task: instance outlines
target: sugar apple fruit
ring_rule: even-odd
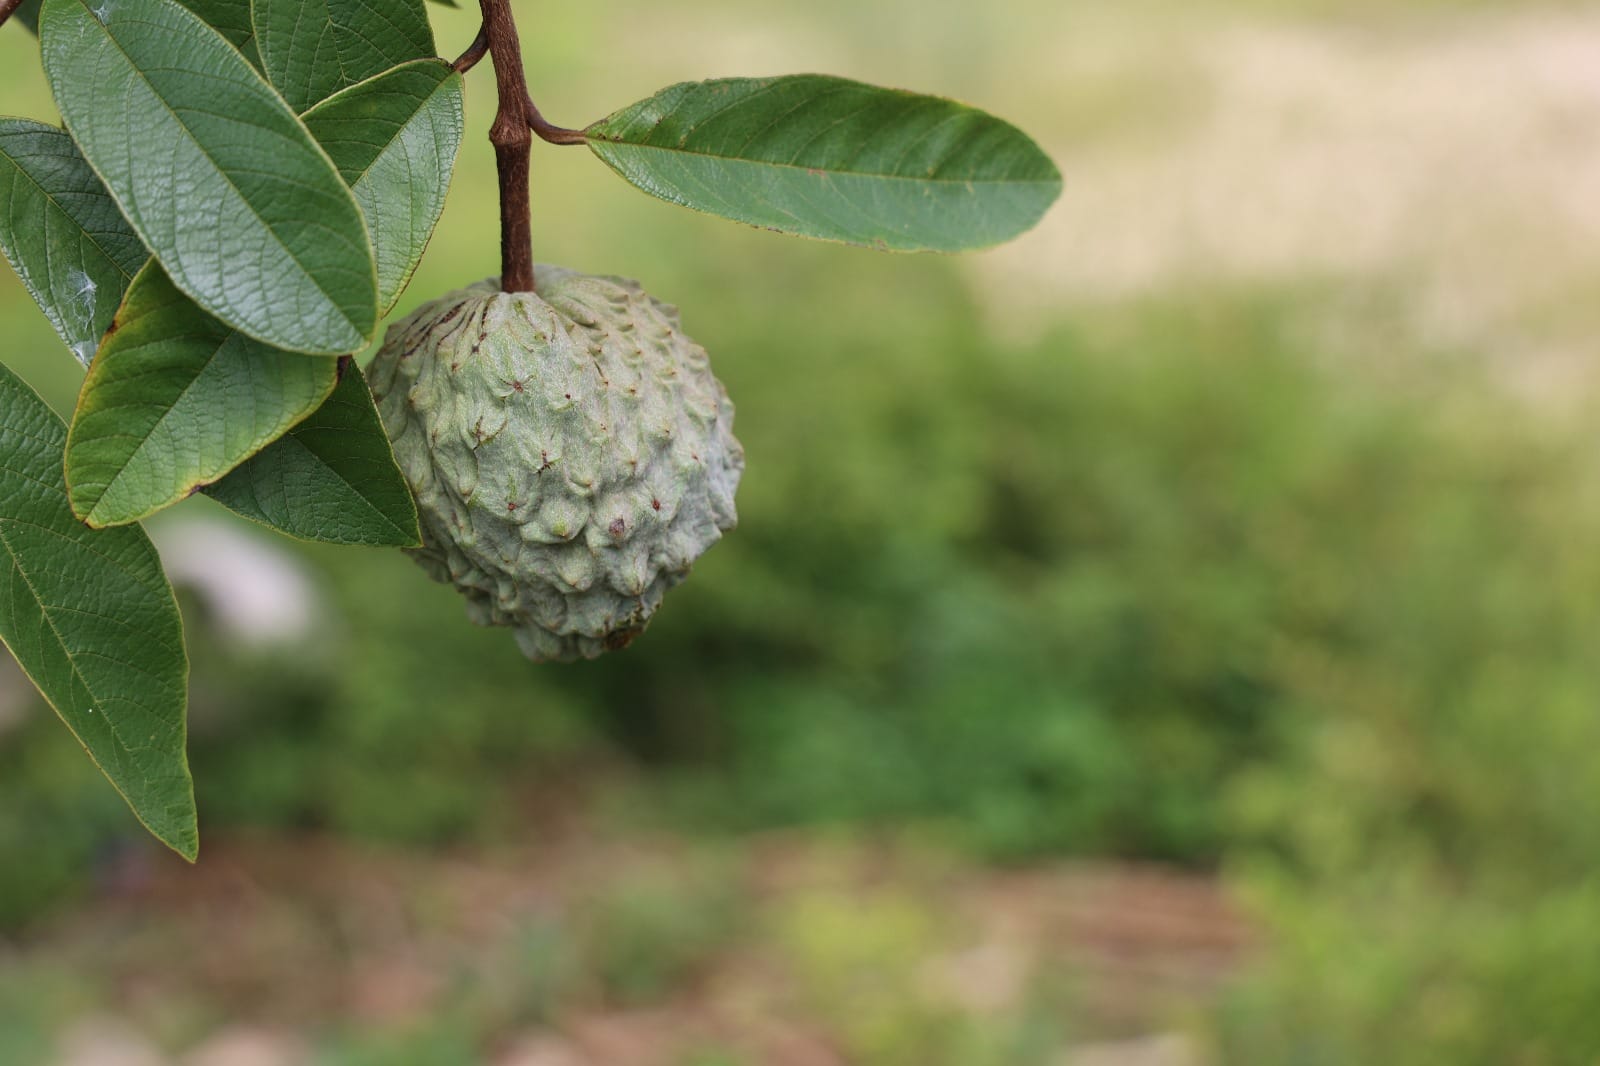
[[[744,466],[743,450],[732,434],[733,408],[704,350],[683,333],[677,310],[650,297],[636,282],[540,265],[536,270],[537,293],[503,293],[493,278],[432,301],[389,330],[368,376],[401,469],[417,500],[425,546],[411,552],[434,579],[451,584],[467,597],[469,618],[480,624],[514,626],[520,647],[534,661],[588,658],[625,646],[642,631],[668,589],[685,578],[693,562],[736,523],[734,494]]]

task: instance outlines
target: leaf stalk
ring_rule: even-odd
[[[545,120],[530,97],[523,101],[530,129],[543,140],[549,143],[559,145],[582,145],[588,142],[587,134],[583,131],[557,126]]]
[[[466,50],[451,64],[453,70],[459,73],[464,74],[478,64],[488,52],[489,44],[486,26],[480,26],[478,33]]]

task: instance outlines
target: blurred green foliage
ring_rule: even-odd
[[[1583,436],[1530,448],[1526,424],[1512,440],[1478,422],[1460,427],[1451,447],[1497,490],[1477,498],[1457,492],[1450,509],[1414,517],[1402,532],[1409,547],[1356,595],[1362,627],[1347,627],[1340,641],[1302,649],[1295,673],[1310,696],[1305,758],[1243,776],[1230,797],[1238,882],[1266,924],[1268,961],[1225,1005],[1217,1026],[1222,1060],[1341,1064],[1381,1057],[1396,1064],[1588,1063],[1600,1056],[1600,1024],[1591,1006],[1600,999],[1600,902],[1595,877],[1599,868],[1600,690],[1593,668],[1600,614],[1594,450]]]
[[[1212,1025],[1217,1061],[1339,1065],[1379,1060],[1406,1066],[1446,1062],[1468,1066],[1514,1063],[1586,1065],[1600,1056],[1600,1025],[1592,1009],[1600,991],[1594,960],[1600,947],[1600,897],[1592,883],[1550,884],[1530,893],[1509,896],[1471,880],[1464,883],[1386,871],[1308,882],[1257,873],[1252,878],[1274,947],[1270,960],[1238,985],[1217,1009]]]

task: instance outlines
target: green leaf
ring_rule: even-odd
[[[221,33],[229,42],[235,46],[254,67],[261,70],[261,59],[255,39],[255,33],[251,18],[250,0],[180,0],[183,5]]]
[[[0,638],[97,765],[153,834],[192,862],[198,854],[198,837],[193,789],[185,754],[187,662],[178,607],[152,544],[138,527],[94,532],[76,521],[70,510],[61,471],[66,428],[36,394],[6,369],[0,366]]]
[[[219,31],[259,68],[259,57],[253,42],[254,32],[250,22],[249,0],[181,0],[187,8],[194,12]],[[39,14],[42,0],[24,0],[12,18],[23,25],[31,32],[37,34]]]
[[[1005,242],[1033,226],[1061,191],[1061,176],[1051,161],[1028,136],[1002,120],[951,100],[880,88],[830,76],[800,75],[766,79],[735,78],[676,85],[594,124],[586,131],[592,151],[631,183],[670,202],[784,233],[899,251],[961,251]]]
[[[247,335],[279,348],[307,353],[343,354],[365,345],[377,323],[375,268],[362,213],[329,159],[284,102],[225,39],[175,0],[83,0],[45,0],[41,24],[44,67],[66,126],[130,223],[177,287],[210,313]]]
[[[236,47],[255,68],[260,69],[260,57],[254,41],[254,30],[251,24],[249,0],[179,0],[190,10],[216,29]],[[41,0],[26,0],[13,17],[37,35]]]
[[[252,0],[252,16],[266,76],[295,110],[302,112],[335,92],[377,75],[401,63],[435,55],[435,46],[422,0]]]
[[[374,245],[377,266],[380,316],[391,310],[417,266],[442,211],[463,131],[463,79],[440,59],[410,62],[345,90],[315,106],[302,117],[307,126],[328,153],[364,211]]]
[[[208,315],[181,294],[153,261],[134,279],[111,332],[101,346],[80,393],[66,449],[66,478],[73,512],[94,527],[133,522],[185,497],[200,485],[214,482],[311,414],[331,392],[337,379],[337,360],[310,359],[277,350],[250,339]]]
[[[342,544],[405,547],[421,544],[414,500],[396,464],[371,395],[353,359],[346,364],[339,385],[318,410],[289,433],[204,492],[241,515],[301,539]]]
[[[23,283],[73,354],[87,367],[132,278],[149,255],[65,130],[24,119],[0,119],[0,246]]]

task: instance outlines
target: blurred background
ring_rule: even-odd
[[[737,531],[708,554],[633,648],[590,664],[535,667],[400,554],[293,544],[193,499],[150,524],[181,590],[193,660],[192,754],[205,846],[194,868],[157,849],[8,662],[0,659],[0,1064],[243,1066],[1200,1066],[1204,1064],[1594,1064],[1600,1055],[1600,309],[1600,7],[1543,0],[873,0],[523,3],[519,7],[533,93],[553,121],[579,126],[678,79],[815,70],[956,96],[1011,119],[1042,140],[1067,177],[1064,196],[1039,229],[1006,248],[964,258],[896,257],[775,237],[673,208],[634,193],[584,152],[540,147],[534,161],[536,256],[584,271],[631,275],[682,310],[733,395],[748,459]],[[489,65],[469,76],[468,136],[444,221],[401,310],[497,270]],[[80,372],[7,270],[0,274],[0,354],[67,414]],[[55,119],[31,37],[0,31],[0,95],[6,112]],[[455,55],[474,35],[474,14],[432,7],[441,52]]]

